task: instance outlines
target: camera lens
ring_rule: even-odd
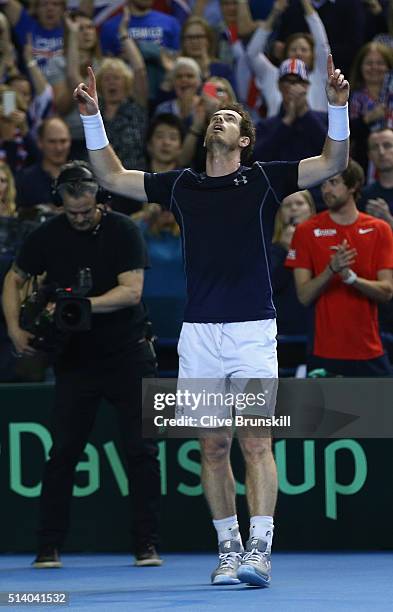
[[[64,305],[61,311],[61,318],[63,322],[67,327],[67,328],[71,328],[79,325],[81,317],[81,310],[80,305],[74,302]]]

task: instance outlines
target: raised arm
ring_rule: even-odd
[[[11,26],[14,27],[18,22],[23,8],[21,3],[17,0],[8,0],[2,9],[4,13],[9,21]]]
[[[349,84],[340,70],[334,68],[332,56],[329,54],[327,62],[328,79],[326,90],[328,101],[328,117],[329,121],[328,134],[321,155],[316,157],[301,160],[299,167],[299,179],[298,184],[300,189],[304,189],[320,183],[334,175],[340,173],[347,167],[349,154],[349,129],[348,110]]]
[[[135,42],[129,35],[128,30],[128,25],[130,17],[130,11],[126,6],[123,10],[123,16],[119,25],[119,40],[122,46],[122,56],[131,67],[134,73],[133,96],[136,101],[142,106],[147,106],[149,94],[147,70],[143,56]]]
[[[24,47],[23,53],[26,67],[34,88],[35,95],[40,96],[46,89],[50,87],[48,82],[45,76],[39,67],[37,61],[34,59],[32,47],[32,33],[27,33],[26,43]]]
[[[319,71],[325,80],[327,58],[330,52],[330,47],[325,27],[318,13],[313,6],[310,0],[302,0],[303,7],[306,21],[314,40],[315,47],[314,54],[314,71]]]
[[[77,102],[84,128],[87,148],[89,152],[89,158],[94,172],[99,183],[109,191],[141,201],[147,200],[144,184],[144,172],[125,169],[110,145],[106,135],[98,103],[95,75],[91,67],[88,67],[88,84],[80,83],[74,91],[74,98]]]

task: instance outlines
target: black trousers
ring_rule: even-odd
[[[346,377],[389,377],[393,376],[393,369],[385,352],[382,356],[373,359],[365,360],[345,360],[325,358],[313,355],[310,356],[308,366],[309,371],[313,369],[322,368],[328,372],[335,375],[340,375]]]
[[[120,432],[127,459],[128,477],[132,511],[131,530],[136,551],[141,550],[148,543],[157,544],[160,507],[160,470],[158,458],[158,447],[156,441],[142,438],[142,426],[141,409],[142,399],[141,378],[156,376],[155,356],[147,341],[102,360],[95,359],[78,368],[68,369],[58,365],[55,369],[56,380],[55,397],[51,428],[53,443],[48,460],[45,465],[40,503],[40,518],[38,534],[39,547],[51,545],[61,548],[70,523],[70,509],[75,470],[93,427],[99,403],[103,397],[112,404],[115,409]]]

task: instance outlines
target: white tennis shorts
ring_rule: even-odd
[[[242,393],[246,390],[250,391],[250,381],[260,384],[273,401],[276,392],[278,375],[277,348],[277,328],[275,319],[228,323],[183,323],[178,345],[179,362],[178,389],[188,389],[198,393],[205,391],[212,393]],[[236,405],[232,406],[226,405],[216,406],[210,405],[198,406],[198,410],[182,406],[176,409],[176,414],[192,416],[211,412],[220,417],[230,415],[233,407],[239,412]],[[250,409],[250,414],[258,414],[259,407],[255,410]],[[274,411],[275,399],[273,409],[270,406],[269,415]]]

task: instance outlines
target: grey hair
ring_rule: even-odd
[[[202,75],[201,70],[197,62],[192,58],[182,56],[177,58],[174,64],[172,75],[174,79],[178,70],[183,67],[187,67],[193,71],[201,83],[202,81]]]

